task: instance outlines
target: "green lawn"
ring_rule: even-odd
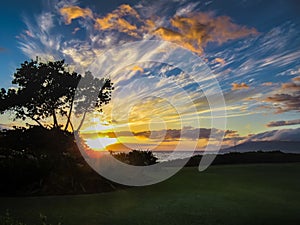
[[[6,198],[0,198],[0,210],[3,214],[7,208],[14,217],[29,224],[38,224],[40,213],[48,216],[50,222],[54,223],[62,217],[63,224],[70,225],[123,224],[157,224],[162,225],[207,224],[211,225],[220,224],[227,224],[242,225],[253,224],[257,225],[294,224],[300,224],[300,164],[264,164],[259,165],[241,165],[213,166],[201,173],[195,168],[186,168],[169,180],[152,186],[126,189],[121,191],[90,195],[46,197]]]

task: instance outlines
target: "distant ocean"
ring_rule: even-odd
[[[154,156],[156,156],[157,157],[159,162],[170,161],[170,160],[181,159],[188,158],[192,156],[199,155],[203,155],[204,152],[202,151],[194,151],[196,152],[188,151],[178,151],[174,152],[170,151],[153,151]],[[210,152],[210,154],[213,154],[215,152]]]

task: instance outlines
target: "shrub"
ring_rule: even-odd
[[[123,152],[119,153],[111,153],[115,158],[123,162],[131,165],[140,166],[146,166],[155,164],[157,162],[157,158],[154,156],[152,151],[133,150],[127,153]]]

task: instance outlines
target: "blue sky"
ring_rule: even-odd
[[[16,1],[2,2],[3,12],[0,16],[2,31],[0,38],[0,87],[10,88],[11,77],[16,68],[25,60],[38,56],[43,60],[65,59],[70,66],[81,73],[90,68],[93,61],[106,51],[118,45],[143,40],[160,40],[173,42],[197,55],[210,69],[217,79],[222,90],[227,107],[227,129],[232,130],[245,141],[249,135],[279,129],[291,130],[299,127],[299,108],[300,86],[299,82],[300,70],[300,8],[296,1],[285,1],[281,0],[271,1],[220,1],[137,1],[79,1],[73,0],[51,1]],[[159,77],[155,87],[147,84],[144,95],[151,94],[172,93],[167,83],[174,77],[179,80],[189,95],[201,102],[203,97],[196,84],[188,80],[181,70],[148,63],[149,64],[132,65],[133,69],[129,69],[112,77],[117,89],[126,88],[133,91],[122,99],[124,104],[142,94],[133,92],[140,86],[144,87],[136,81],[142,76],[151,79]],[[204,108],[199,104],[197,117],[204,119],[203,126],[209,127]],[[195,79],[209,89],[209,81],[200,76]],[[113,123],[111,117],[105,115],[101,120],[106,123]],[[146,128],[137,124],[133,130],[140,133]],[[1,124],[11,124],[7,117],[2,117]],[[175,123],[166,129],[177,129]],[[164,115],[163,119],[170,119],[173,115]],[[144,117],[140,121],[148,117],[147,112],[143,112]],[[122,111],[119,107],[119,113],[121,118]],[[111,112],[110,105],[106,111]],[[119,123],[114,126],[122,127]]]

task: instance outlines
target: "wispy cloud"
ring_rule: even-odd
[[[51,60],[59,58],[60,53],[62,34],[51,34],[54,26],[54,15],[50,12],[45,12],[35,17],[35,21],[31,21],[27,18],[24,18],[24,22],[27,28],[19,37],[20,48],[25,54],[31,58],[35,58],[37,56],[45,60]]]
[[[296,119],[298,120],[290,120],[284,121],[286,120],[276,121],[272,121],[270,122],[265,126],[270,127],[276,127],[283,126],[296,125],[300,124],[300,119]]]
[[[101,15],[95,10],[80,7],[76,1],[59,1],[54,8],[37,16],[34,21],[24,20],[27,27],[19,40],[22,51],[31,58],[38,56],[56,59],[65,58],[68,63],[75,66],[77,71],[81,72],[90,66],[94,59],[112,46],[138,40],[159,39],[172,41],[199,54],[206,59],[208,64],[216,75],[223,90],[229,116],[240,116],[255,113],[251,108],[261,104],[272,104],[276,105],[274,101],[264,102],[260,100],[267,96],[272,97],[277,85],[266,84],[275,76],[287,68],[291,70],[289,75],[297,73],[293,63],[299,55],[298,49],[288,47],[296,38],[297,32],[291,23],[280,25],[265,33],[260,33],[254,28],[235,23],[230,17],[209,12],[202,12],[197,3],[176,2],[181,5],[176,12],[167,4],[163,1],[145,6],[143,1],[136,5],[121,5],[110,12]],[[184,125],[191,125],[194,118],[200,115],[204,117],[210,113],[207,102],[198,86],[194,85],[197,81],[207,90],[211,90],[210,77],[205,74],[200,74],[171,73],[167,71],[172,69],[165,66],[155,70],[150,63],[136,67],[132,65],[124,71],[112,78],[116,88],[114,97],[119,99],[114,106],[121,112],[128,107],[128,103],[150,95],[172,98],[178,100],[177,106],[184,115],[190,115],[191,122]],[[130,122],[134,122],[142,124],[158,112],[166,121],[176,121],[176,114],[170,105],[164,106],[154,99],[147,99],[147,106],[155,108],[153,111],[146,108],[136,115],[139,121],[132,118]],[[122,66],[125,58],[137,53],[129,51],[127,56],[120,57],[114,56]],[[198,114],[191,113],[187,103],[191,98]],[[120,124],[126,120],[125,115],[117,115]],[[222,44],[227,42],[231,47],[224,49]],[[213,48],[206,49],[207,43],[213,43]],[[289,90],[295,90],[298,88],[290,86]],[[115,119],[108,116],[107,121]],[[147,78],[142,82],[138,78]],[[162,96],[162,88],[166,94]],[[186,92],[187,97],[181,93]],[[64,35],[60,34],[63,29]],[[180,91],[178,87],[183,87]],[[250,99],[260,99],[256,101]],[[266,72],[268,76],[264,76]]]

